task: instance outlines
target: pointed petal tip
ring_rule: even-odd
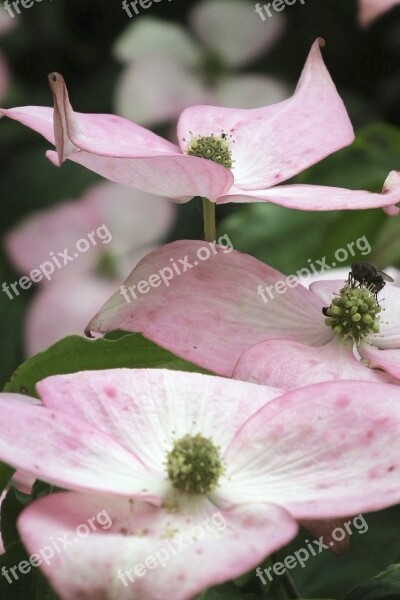
[[[393,193],[397,191],[399,192],[399,204],[400,202],[400,171],[396,171],[392,170],[389,174],[384,183],[382,194]],[[392,204],[382,207],[383,211],[390,216],[395,216],[399,215],[400,211],[399,205]]]
[[[389,174],[384,183],[383,190],[383,192],[390,191],[394,190],[400,186],[400,171],[396,171],[394,170],[389,173]]]

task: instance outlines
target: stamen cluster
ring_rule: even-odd
[[[380,328],[380,319],[379,315],[381,308],[377,302],[374,294],[367,288],[355,288],[346,286],[340,290],[339,296],[335,298],[329,308],[325,309],[324,313],[327,317],[325,323],[332,328],[334,332],[344,338],[352,337],[357,344],[361,339],[371,334],[378,333]]]
[[[202,136],[192,139],[187,151],[188,154],[194,156],[211,160],[228,168],[232,168],[233,164],[232,156],[228,141],[223,137],[214,136],[212,133],[211,136]]]
[[[199,433],[195,436],[187,435],[175,442],[173,449],[167,455],[167,470],[169,478],[175,488],[189,494],[204,494],[214,490],[220,477],[224,471],[220,455],[219,448],[215,446],[212,440],[204,437]]]

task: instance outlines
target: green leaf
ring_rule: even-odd
[[[15,469],[4,463],[0,462],[0,494],[2,493],[8,483],[11,479],[15,471]]]
[[[400,548],[398,540],[398,529],[394,524],[398,523],[400,518],[400,505],[379,512],[364,514],[364,519],[368,526],[367,530],[358,523],[359,530],[354,525],[354,519],[351,527],[352,533],[350,540],[350,549],[342,554],[334,554],[331,550],[318,551],[317,555],[313,556],[309,552],[309,557],[304,566],[298,565],[290,571],[292,577],[303,598],[328,598],[332,597],[338,600],[345,600],[349,590],[385,570],[389,564],[400,563]],[[287,546],[281,550],[281,560],[290,555],[294,555],[297,550],[306,549],[313,538],[309,531],[302,529],[299,535]]]
[[[357,586],[351,590],[345,600],[399,600],[400,596],[400,564],[396,564],[391,566],[386,570],[368,581]]]
[[[236,587],[233,583],[230,582],[219,586],[213,587],[201,593],[197,598],[197,600],[261,600],[261,597],[254,594],[243,593],[241,590]]]
[[[371,256],[371,261],[377,264],[381,268],[389,266],[400,266],[400,221],[398,216],[387,220],[380,230],[379,235],[374,246],[373,253]]]
[[[0,319],[2,330],[1,342],[3,349],[0,364],[0,388],[3,386],[15,368],[21,361],[23,357],[22,346],[22,332],[24,320],[24,312],[30,296],[29,292],[24,295],[10,298],[7,294],[5,284],[9,284],[17,280],[18,276],[8,266],[3,250],[0,247],[0,278],[2,282],[2,288],[0,292]]]
[[[28,556],[21,542],[16,542],[9,547],[7,551],[0,556],[0,572],[2,576],[0,578],[0,596],[1,600],[34,600],[31,592],[32,588],[32,570],[26,574],[22,574],[17,567],[21,561],[28,561]]]
[[[43,574],[39,569],[36,569],[35,574],[34,584],[35,590],[35,600],[59,600],[59,596],[56,594]]]
[[[117,368],[161,368],[206,373],[206,371],[174,355],[138,334],[128,334],[115,340],[105,339],[89,340],[79,336],[70,336],[58,342],[45,351],[28,360],[19,367],[3,390],[9,392],[22,393],[37,397],[35,386],[37,382],[46,377],[57,374],[73,373],[78,371]]]
[[[400,152],[400,132],[399,128],[389,124],[380,122],[369,124],[357,131],[356,138],[352,145],[331,155],[319,163],[300,174],[296,179],[301,183],[327,185],[345,187],[351,189],[364,189],[377,192],[381,192],[385,180],[390,171],[398,168],[398,159]],[[346,211],[349,215],[352,211]]]
[[[1,504],[0,517],[1,533],[3,544],[6,550],[13,544],[19,541],[20,537],[16,526],[16,522],[25,505],[21,503],[14,487],[11,486]]]

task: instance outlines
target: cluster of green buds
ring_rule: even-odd
[[[332,328],[335,334],[339,335],[345,339],[351,337],[358,344],[360,340],[371,334],[378,333],[380,328],[380,319],[379,314],[381,310],[374,293],[369,289],[365,287],[356,287],[346,286],[340,290],[339,295],[334,298],[331,305],[323,311],[326,316],[325,324]]]
[[[186,153],[189,155],[211,160],[228,168],[232,168],[233,164],[232,155],[228,139],[226,134],[222,133],[221,136],[214,136],[214,133],[209,136],[202,136],[192,139]]]
[[[224,469],[221,458],[219,448],[214,445],[213,441],[199,434],[193,436],[187,435],[175,442],[173,448],[167,455],[167,473],[173,487],[188,494],[205,494],[213,490],[217,486],[220,476],[224,473]]]

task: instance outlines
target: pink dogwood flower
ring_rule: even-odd
[[[288,90],[285,84],[272,76],[254,73],[237,73],[238,69],[258,58],[273,46],[285,27],[285,19],[282,13],[264,23],[254,19],[254,9],[244,0],[204,0],[188,11],[188,19],[195,36],[191,36],[189,30],[179,24],[144,15],[139,19],[133,21],[116,41],[114,52],[116,56],[125,66],[117,85],[115,95],[117,113],[142,125],[149,126],[178,118],[180,113],[187,107],[197,104],[211,104],[221,106],[241,108],[254,108],[281,101],[287,97]]]
[[[150,339],[178,355],[221,375],[290,389],[322,381],[345,379],[400,382],[400,289],[389,284],[379,295],[380,311],[372,292],[362,291],[369,298],[341,299],[356,305],[355,314],[359,314],[358,304],[369,303],[359,317],[354,317],[355,329],[339,331],[327,324],[322,309],[329,307],[345,285],[343,280],[313,282],[309,289],[301,285],[298,278],[286,276],[249,255],[221,246],[204,261],[204,243],[197,241],[178,241],[163,247],[145,257],[132,272],[121,289],[112,296],[88,324],[87,331],[103,333],[117,329],[140,332]],[[167,282],[142,294],[138,292],[140,281],[147,281],[153,273],[163,273]],[[185,273],[168,278],[166,269],[185,258]],[[356,340],[357,356],[352,352]],[[360,329],[357,319],[366,326]],[[372,370],[368,365],[385,371]]]
[[[0,111],[1,115],[17,120],[42,134],[47,140],[56,145],[57,152],[50,151],[46,154],[54,164],[60,165],[68,158],[113,181],[184,203],[197,195],[218,203],[266,201],[304,210],[360,209],[382,207],[391,214],[398,214],[399,210],[395,205],[400,201],[400,174],[393,171],[386,180],[382,194],[311,185],[277,185],[352,142],[354,135],[346,110],[323,62],[319,46],[320,42],[316,41],[312,48],[293,98],[280,103],[257,109],[233,109],[208,106],[197,106],[186,109],[180,117],[177,130],[180,147],[175,145],[132,122],[113,115],[95,115],[75,113],[70,104],[65,83],[59,74],[51,74],[50,81],[55,99],[55,109],[40,107],[22,107]]]
[[[400,4],[400,0],[359,0],[360,4],[359,11],[359,21],[362,26],[367,27],[384,13],[390,10],[396,6]]]
[[[82,334],[85,324],[113,292],[121,280],[127,276],[132,268],[146,253],[155,248],[171,227],[174,217],[174,205],[164,198],[157,197],[108,182],[104,182],[90,187],[79,200],[67,201],[29,216],[5,236],[5,246],[12,263],[22,274],[27,275],[39,269],[42,275],[38,291],[29,306],[26,317],[25,338],[25,348],[28,356],[36,354],[67,335]],[[8,293],[13,297],[12,289],[8,287]]]
[[[189,600],[205,588],[241,575],[297,535],[298,519],[329,519],[380,509],[399,502],[398,470],[400,466],[400,391],[397,385],[345,382],[319,384],[282,395],[280,390],[211,376],[170,371],[117,369],[50,377],[37,384],[44,406],[32,406],[18,401],[19,395],[0,394],[0,458],[16,467],[22,466],[38,478],[71,490],[46,497],[30,505],[19,518],[18,525],[24,544],[32,555],[54,540],[67,540],[41,567],[62,600],[84,598],[133,600],[161,600],[172,595],[175,600]],[[99,528],[96,518],[107,527]]]

